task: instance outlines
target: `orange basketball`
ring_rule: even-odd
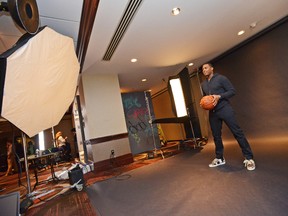
[[[213,96],[209,95],[202,97],[202,99],[200,101],[200,105],[203,109],[208,110],[212,110],[214,107],[213,102],[213,98],[214,100]]]

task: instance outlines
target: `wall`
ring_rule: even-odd
[[[82,74],[82,94],[80,91],[80,96],[85,97],[80,100],[86,103],[81,103],[81,107],[84,112],[84,119],[85,139],[91,143],[87,146],[88,154],[88,158],[93,161],[96,162],[102,161],[110,158],[111,150],[114,150],[116,157],[131,154],[125,120],[124,112],[121,97],[120,89],[117,75],[107,74],[98,74],[96,75]]]
[[[268,137],[287,136],[288,122],[288,118],[287,111],[288,103],[286,99],[288,94],[288,70],[288,22],[286,17],[281,24],[243,46],[214,60],[214,67],[215,71],[227,76],[230,79],[237,91],[237,95],[233,97],[231,101],[237,115],[238,120],[245,132],[247,136],[255,138],[260,137]]]
[[[236,89],[237,93],[231,100],[232,105],[235,109],[237,120],[248,138],[259,138],[268,137],[287,136],[288,122],[287,108],[288,104],[286,98],[288,94],[288,74],[287,70],[288,66],[288,19],[287,17],[265,31],[246,42],[228,51],[222,55],[211,61],[214,65],[215,72],[221,73],[229,78]],[[163,93],[155,96],[153,94],[153,101],[156,118],[175,117],[171,109],[171,105],[168,92],[163,90]],[[197,110],[199,117],[202,135],[205,137],[211,137],[211,133],[208,120],[208,112],[198,107]],[[196,100],[200,101],[201,95],[199,84],[204,78],[201,72],[198,80],[197,76],[192,76],[190,80],[193,94]],[[181,130],[175,125],[167,125],[162,126],[165,134],[171,139],[181,138]],[[234,138],[224,123],[223,128],[223,136],[230,138]]]

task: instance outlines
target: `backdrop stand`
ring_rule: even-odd
[[[154,149],[153,153],[154,151],[154,155],[157,155],[157,151],[160,151],[161,155],[163,159],[165,158],[162,150],[161,149],[157,149],[155,140],[153,127],[152,122],[152,118],[149,101],[145,91],[144,93],[145,97],[146,104],[148,112],[149,120],[149,124],[151,128],[153,140]]]

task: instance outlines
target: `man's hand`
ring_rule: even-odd
[[[214,108],[216,106],[221,97],[220,95],[212,95],[214,100],[213,101]]]

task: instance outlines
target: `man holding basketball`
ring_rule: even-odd
[[[209,120],[212,133],[214,139],[215,147],[216,158],[209,165],[209,167],[215,167],[226,164],[223,154],[224,154],[224,148],[221,135],[223,120],[233,134],[239,145],[245,158],[244,163],[247,170],[253,170],[256,168],[255,163],[253,159],[253,154],[249,144],[242,130],[239,126],[234,115],[234,112],[228,99],[235,95],[235,90],[232,84],[225,76],[215,73],[214,74],[214,69],[211,63],[205,63],[202,67],[202,73],[206,76],[206,80],[201,83],[202,90],[204,95],[212,95],[214,99],[213,101],[214,109],[209,111]]]

